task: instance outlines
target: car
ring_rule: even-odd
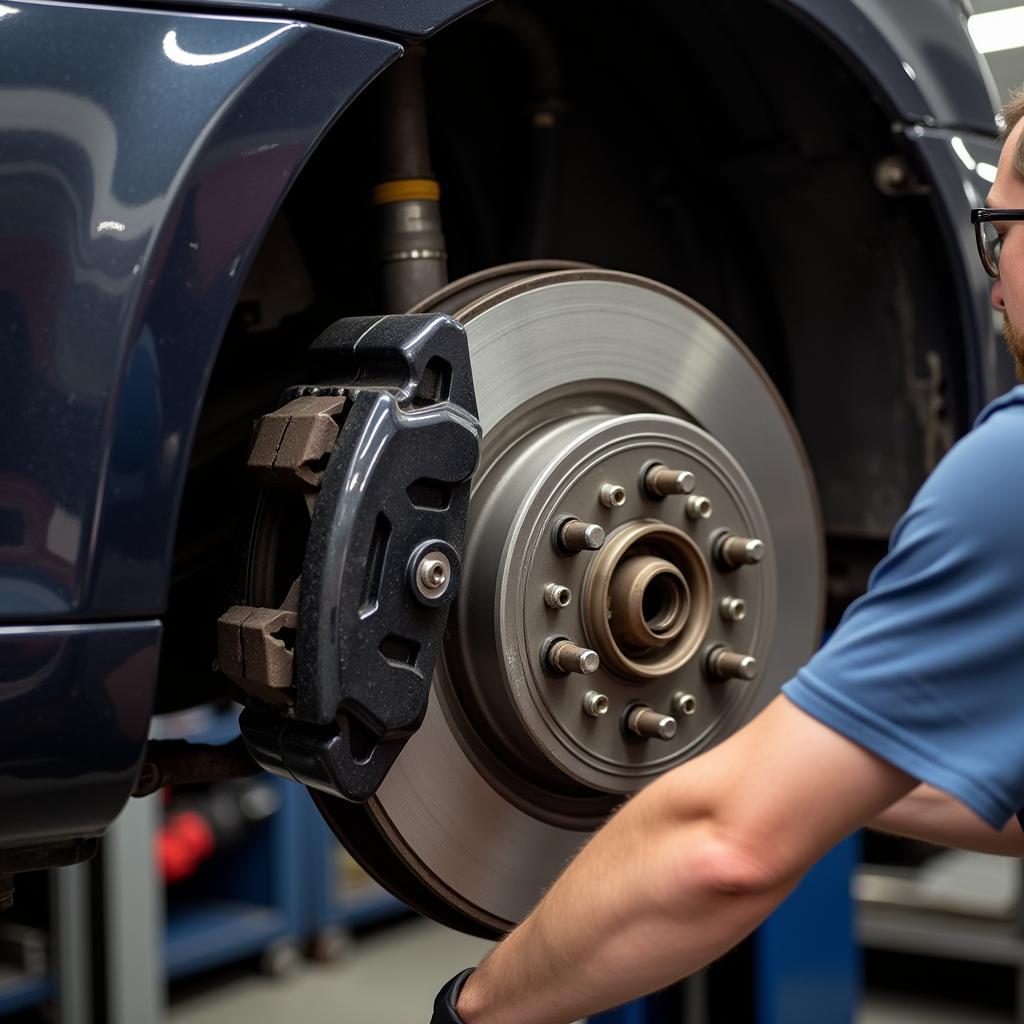
[[[0,6],[0,794],[0,876],[84,859],[134,790],[171,777],[158,740],[147,744],[152,714],[214,701],[239,701],[247,757],[302,784],[359,863],[414,907],[457,928],[493,936],[520,919],[571,853],[627,794],[736,730],[797,670],[863,583],[914,490],[986,402],[1012,384],[968,217],[993,179],[998,150],[995,89],[966,32],[967,8],[953,0],[729,0],[642,4],[327,0],[95,4],[8,0]]]

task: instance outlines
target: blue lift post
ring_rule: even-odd
[[[850,890],[852,875],[860,859],[860,839],[859,834],[842,842],[810,870],[798,887],[755,934],[757,1024],[851,1024],[855,1017],[861,988],[861,958],[855,935],[854,906]]]

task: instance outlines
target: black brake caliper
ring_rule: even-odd
[[[316,376],[329,384],[291,389],[284,406],[258,423],[249,465],[261,483],[303,491],[312,513],[300,580],[278,608],[235,606],[218,623],[221,667],[249,693],[249,702],[239,721],[251,754],[267,769],[352,801],[365,801],[376,791],[402,748],[423,720],[450,603],[458,590],[472,474],[479,459],[480,432],[465,332],[459,323],[438,314],[338,320],[315,341],[310,351]]]

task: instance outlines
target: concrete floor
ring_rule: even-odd
[[[245,968],[176,989],[167,1024],[283,1024],[338,1024],[344,1020],[372,1024],[426,1021],[439,983],[483,957],[491,943],[468,937],[420,919],[408,919],[358,939],[337,963],[322,964],[302,962],[286,979],[265,977]],[[1011,1016],[971,1010],[967,1018],[963,1007],[952,1008],[942,1002],[873,995],[867,997],[855,1024],[966,1024],[1014,1024]]]
[[[364,1024],[393,1024],[427,1020],[439,985],[466,967],[480,961],[492,944],[420,919],[409,919],[357,939],[338,962],[325,964],[302,962],[293,974],[283,979],[262,976],[250,969],[210,978],[207,983],[176,990],[168,1018],[169,1024],[288,1024],[337,1024],[348,1021]]]

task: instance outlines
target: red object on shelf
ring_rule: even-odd
[[[216,843],[212,828],[201,815],[193,811],[183,811],[169,817],[155,836],[155,856],[165,883],[172,884],[194,875],[200,864],[214,853]]]

